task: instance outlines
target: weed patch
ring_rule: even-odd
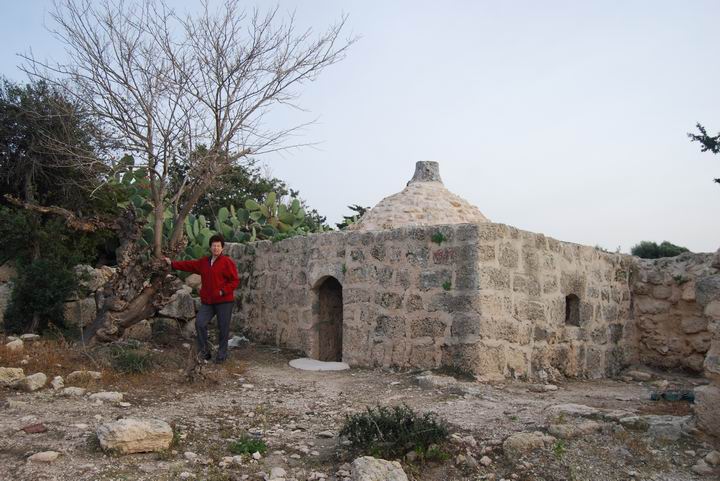
[[[127,374],[141,374],[149,371],[156,365],[152,353],[138,349],[122,346],[114,346],[111,352],[111,363],[114,370],[120,373]]]
[[[248,436],[243,436],[228,445],[231,453],[237,455],[248,454],[252,454],[256,452],[263,454],[267,451],[267,445],[262,439],[258,439]]]
[[[353,447],[364,454],[385,457],[399,457],[410,451],[421,453],[427,458],[430,445],[439,445],[446,441],[448,436],[448,429],[445,423],[434,413],[418,414],[406,405],[400,406],[367,408],[366,412],[348,416],[339,434],[348,437]]]

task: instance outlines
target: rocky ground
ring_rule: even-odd
[[[408,478],[416,480],[673,480],[720,479],[720,454],[713,453],[720,445],[693,428],[691,404],[685,401],[650,401],[653,390],[690,388],[704,381],[670,373],[632,372],[623,379],[567,382],[545,385],[511,382],[488,384],[462,381],[443,374],[362,369],[334,372],[299,371],[288,365],[292,352],[250,345],[234,350],[228,363],[218,366],[211,363],[204,368],[205,379],[192,383],[184,382],[180,369],[188,347],[159,348],[154,352],[161,366],[144,375],[120,375],[96,360],[94,354],[66,348],[56,341],[36,340],[15,351],[0,348],[0,366],[22,368],[26,376],[43,370],[48,384],[34,391],[0,386],[0,480],[153,480],[192,479],[203,480],[280,479],[341,481],[352,476],[351,462],[358,456],[338,434],[347,414],[360,412],[368,406],[405,404],[421,412],[434,411],[449,423],[452,436],[435,461],[399,460]],[[151,418],[167,422],[173,429],[172,447],[162,452],[123,455],[103,453],[96,432],[101,425],[122,418]],[[229,444],[245,434],[266,441],[268,448],[263,456],[233,455]],[[68,380],[69,373],[78,369],[97,370],[102,377]],[[53,389],[49,382],[56,376],[64,376],[64,388]],[[66,390],[70,385],[87,391]],[[50,450],[54,455],[33,456]]]

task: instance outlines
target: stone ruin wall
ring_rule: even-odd
[[[565,242],[500,224],[484,224],[479,226],[479,285],[481,338],[475,351],[481,363],[493,365],[495,374],[509,377],[554,378],[561,374],[570,377],[602,377],[614,374],[634,360],[630,346],[634,335],[630,318],[630,295],[628,284],[630,257],[603,252],[595,248]],[[579,319],[576,325],[566,324],[566,297],[572,294],[579,298]]]
[[[433,368],[448,366],[472,372],[489,380],[505,377],[583,376],[598,377],[613,373],[632,359],[626,344],[633,334],[626,329],[631,298],[627,284],[630,257],[600,252],[593,248],[566,243],[499,224],[486,223],[424,227],[409,227],[373,232],[336,232],[295,238],[275,243],[266,241],[248,245],[229,245],[226,252],[237,260],[242,280],[234,322],[258,341],[301,350],[311,357],[318,356],[319,302],[314,288],[328,275],[337,279],[343,287],[343,360],[353,365]],[[580,298],[580,326],[565,326],[565,295],[574,294]],[[439,244],[432,239],[440,232],[444,238]]]
[[[713,321],[711,301],[714,283],[720,285],[720,270],[711,266],[714,255],[686,253],[676,257],[650,260],[637,258],[633,274],[634,313],[638,334],[638,354],[640,363],[665,368],[682,368],[698,373],[703,371],[703,364],[711,343],[712,336],[710,326]]]
[[[715,255],[686,253],[676,257],[653,260],[638,260],[633,275],[634,309],[637,323],[638,339],[637,347],[640,361],[647,364],[665,368],[680,368],[702,373],[710,383],[694,389],[695,399],[694,407],[699,428],[720,437],[720,331],[720,250]]]

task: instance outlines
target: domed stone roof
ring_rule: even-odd
[[[415,226],[490,222],[479,209],[460,197],[452,193],[443,185],[439,172],[439,163],[430,161],[421,161],[416,163],[415,174],[403,191],[385,198],[369,211],[356,223],[349,226],[347,230],[370,231],[390,229],[407,226]]]

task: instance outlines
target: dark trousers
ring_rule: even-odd
[[[197,314],[195,323],[197,335],[197,346],[200,353],[205,354],[210,352],[208,344],[208,324],[213,316],[217,316],[219,332],[219,348],[215,359],[224,360],[227,358],[229,331],[233,302],[227,302],[216,304],[202,304]]]

